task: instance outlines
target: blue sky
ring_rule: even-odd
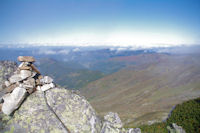
[[[120,45],[124,46],[129,45],[144,46],[190,44],[200,44],[200,0],[0,0],[0,43],[36,43],[52,45],[56,44],[65,45]]]

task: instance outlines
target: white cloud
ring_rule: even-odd
[[[60,51],[52,50],[43,49],[39,50],[38,54],[43,54],[50,55],[61,54],[65,54],[65,55],[69,54],[70,51],[68,50],[58,50]]]
[[[46,50],[42,49],[44,50],[41,49],[38,53],[38,54],[42,54],[51,55],[56,54],[56,52],[52,50]]]
[[[73,52],[77,52],[80,51],[80,48],[77,48],[73,49]]]
[[[137,48],[138,47],[147,48],[151,47],[166,46],[172,46],[184,44],[192,44],[196,43],[190,36],[182,35],[181,33],[169,32],[161,32],[163,33],[156,32],[138,31],[118,30],[116,31],[103,33],[95,31],[93,32],[77,32],[58,34],[53,37],[48,35],[37,37],[37,39],[31,38],[33,39],[27,39],[27,41],[34,40],[30,43],[34,44],[36,43],[39,45],[51,45],[70,46],[119,46],[123,47],[128,46]]]
[[[127,47],[121,47],[117,48],[117,51],[124,51],[128,49]]]
[[[61,50],[57,52],[57,53],[61,54],[65,54],[65,55],[69,54],[70,51],[68,50]]]

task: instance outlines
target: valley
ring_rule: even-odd
[[[24,55],[31,55],[37,58],[37,62],[35,64],[39,69],[43,75],[48,75],[53,78],[56,84],[67,89],[80,91],[87,99],[97,111],[100,116],[103,116],[110,111],[119,113],[120,117],[124,123],[128,124],[130,123],[134,123],[134,125],[149,124],[165,120],[172,109],[175,105],[187,100],[200,96],[200,59],[199,46],[187,47],[161,48],[137,50],[131,50],[127,49],[122,51],[114,50],[110,48],[98,49],[100,48],[88,50],[84,48],[82,50],[80,47],[78,52],[73,50],[79,48],[64,47],[62,51],[60,47],[48,47],[43,51],[41,52],[40,48],[23,48],[14,49],[6,48],[7,53],[3,48],[0,49],[4,54],[0,55],[3,60],[9,60],[14,61],[15,56]]]
[[[153,62],[142,64],[143,60],[135,60],[136,57],[132,57],[133,59],[129,57],[123,57],[124,58],[129,58],[129,62],[134,59],[135,63],[141,65],[130,66],[110,75],[104,77],[98,80],[88,84],[87,86],[81,89],[81,91],[95,108],[96,108],[100,115],[104,115],[106,112],[111,111],[118,112],[121,117],[123,121],[127,123],[132,122],[137,125],[152,123],[157,121],[161,121],[167,118],[169,112],[175,105],[184,101],[190,99],[200,96],[200,64],[199,55],[163,55],[161,54],[156,56],[158,60]],[[148,55],[146,60],[150,61],[153,57]]]

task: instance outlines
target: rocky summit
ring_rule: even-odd
[[[4,85],[5,80],[9,78],[14,72],[15,70],[16,72],[17,67],[17,63],[10,61],[0,61],[0,90],[1,92],[4,87],[5,89],[5,83]]]
[[[23,62],[35,62],[35,59],[31,56],[19,56],[18,59],[18,61]]]
[[[36,80],[40,80],[42,77],[39,72],[33,64],[31,63],[35,61],[36,60],[32,57],[26,56],[20,56],[19,55],[18,60],[22,62],[12,76],[5,81],[5,87],[6,85],[5,91],[6,89],[5,94],[2,98],[1,96],[1,104],[0,109],[4,114],[11,115],[21,104],[28,95],[32,93],[36,90],[36,85],[42,85],[38,82],[36,82]],[[46,84],[41,84],[44,85]]]
[[[5,94],[1,98],[1,105],[2,111],[0,114],[0,132],[25,133],[141,133],[141,130],[139,128],[133,129],[124,129],[123,124],[120,119],[117,113],[110,112],[102,119],[99,118],[96,112],[87,100],[76,91],[68,90],[64,88],[57,87],[53,82],[53,78],[46,76],[42,76],[35,66],[32,63],[36,60],[32,57],[24,57],[22,56],[17,58],[21,63],[17,69],[11,77],[5,82],[6,88]]]

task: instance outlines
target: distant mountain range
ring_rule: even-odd
[[[92,81],[96,80],[104,76],[104,75],[102,72],[98,71],[93,71],[83,68],[80,64],[73,62],[65,62],[57,61],[52,59],[46,58],[41,58],[37,63],[37,65],[39,69],[43,74],[44,75],[48,75],[54,78],[55,82],[63,87],[65,87],[69,89],[78,89],[84,86],[88,83]]]
[[[80,90],[85,95],[92,105],[96,108],[98,112],[102,115],[109,111],[118,112],[123,120],[128,123],[131,122],[135,124],[135,125],[145,123],[146,121],[146,124],[158,121],[161,121],[165,119],[172,108],[177,104],[189,99],[200,96],[200,54],[175,55],[159,54],[140,54],[140,55],[112,58],[112,60],[123,62],[133,63],[134,64],[119,70],[119,71],[88,84],[88,85]]]
[[[151,123],[165,119],[172,108],[177,104],[189,99],[200,96],[200,48],[199,44],[194,46],[170,47],[143,49],[138,49],[115,47],[26,47],[22,48],[4,47],[0,47],[0,60],[7,60],[16,61],[16,57],[20,55],[25,55],[34,56],[37,60],[36,64],[43,75],[48,75],[54,78],[55,82],[60,85],[69,89],[79,89],[97,110],[102,117],[108,111],[118,112],[123,121],[127,123],[133,122],[136,125],[146,122]]]

